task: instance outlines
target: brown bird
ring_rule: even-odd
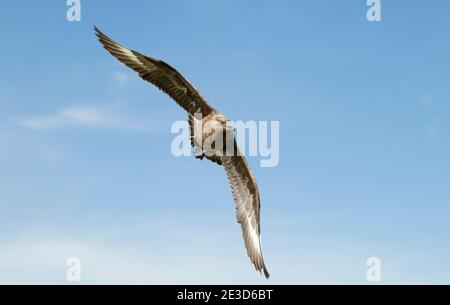
[[[237,146],[234,134],[234,129],[227,118],[212,107],[202,96],[197,89],[186,80],[178,71],[163,61],[154,58],[126,48],[108,37],[95,26],[95,32],[104,48],[120,61],[138,73],[141,78],[149,82],[167,94],[178,104],[187,111],[191,135],[191,143],[196,151],[201,146],[200,152],[196,154],[196,158],[203,159],[204,157],[224,167],[231,187],[237,215],[237,221],[241,226],[247,252],[257,271],[262,272],[267,279],[269,275],[263,259],[260,238],[260,197],[258,187],[254,176],[247,162]],[[205,142],[212,139],[209,148],[205,148]],[[195,132],[198,125],[202,126],[199,132]]]

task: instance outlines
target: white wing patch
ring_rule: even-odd
[[[117,50],[121,52],[123,56],[125,56],[135,64],[141,66],[142,68],[146,68],[132,52],[128,49],[119,44],[116,43],[115,46]],[[157,68],[153,65],[152,65],[155,70]]]
[[[232,191],[236,210],[237,221],[241,226],[243,232],[243,236],[247,250],[248,255],[258,271],[263,272],[266,277],[270,277],[269,276],[264,263],[262,254],[259,227],[259,216],[255,210],[255,204],[259,206],[259,202],[256,202],[258,194],[253,194],[248,187],[248,182],[251,177],[247,177],[245,173],[240,172],[232,162],[232,157],[225,156],[221,159],[225,168]]]
[[[100,41],[107,51],[130,68],[138,72],[140,77],[154,85],[165,92],[189,113],[190,118],[193,117],[193,113],[200,111],[205,116],[213,113],[217,113],[215,109],[211,107],[195,88],[177,71],[167,64],[161,61],[128,49],[106,36],[98,28],[94,28]],[[237,220],[241,227],[248,255],[257,270],[264,273],[264,277],[270,277],[263,260],[260,238],[259,210],[260,208],[258,187],[249,167],[242,154],[238,153],[238,156],[224,156],[221,161],[225,168],[232,190],[236,211]]]

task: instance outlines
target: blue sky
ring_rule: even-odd
[[[367,22],[365,1],[232,1],[228,0],[108,1],[82,1],[81,22],[67,22],[65,1],[8,1],[0,12],[0,216],[0,283],[66,283],[66,258],[81,257],[83,283],[168,283],[245,284],[366,283],[367,257],[379,257],[382,263],[382,283],[450,283],[449,241],[450,225],[450,74],[450,1],[382,1],[382,22]],[[140,79],[101,48],[93,32],[93,24],[124,45],[168,62],[182,72],[216,108],[233,120],[280,121],[280,164],[273,168],[260,168],[258,157],[248,158],[261,190],[263,251],[272,279],[268,283],[253,268],[246,255],[224,170],[214,164],[189,158],[175,158],[170,151],[172,122],[186,119],[186,114],[169,98]]]

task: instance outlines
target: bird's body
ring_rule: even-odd
[[[241,226],[247,252],[256,269],[264,274],[267,279],[269,275],[265,265],[262,254],[260,238],[260,199],[258,187],[254,176],[247,162],[237,146],[233,127],[228,119],[212,107],[200,94],[180,73],[165,62],[128,49],[117,43],[95,28],[96,33],[100,41],[107,51],[130,68],[136,71],[140,77],[156,86],[167,94],[183,108],[187,111],[191,135],[191,141],[196,157],[201,159],[205,158],[224,167],[231,187],[236,210],[237,220]]]
[[[191,128],[191,137],[194,142],[192,144],[194,148],[194,152],[197,158],[202,159],[205,157],[209,160],[222,165],[222,157],[228,155],[234,154],[234,149],[235,145],[234,140],[234,131],[231,123],[226,117],[219,113],[212,113],[204,118],[200,118],[198,119],[194,117],[193,124],[193,128]]]

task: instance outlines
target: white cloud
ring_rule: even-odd
[[[416,85],[411,84],[407,81],[402,81],[400,84],[401,89],[405,95],[407,97],[413,101],[421,105],[426,106],[430,106],[434,104],[433,96],[428,92],[421,89]]]
[[[20,126],[36,130],[52,129],[64,127],[81,127],[107,129],[122,129],[140,131],[149,131],[153,130],[152,126],[121,117],[106,109],[95,107],[70,107],[61,110],[53,115],[43,116],[26,116],[18,119],[16,123]]]
[[[235,244],[239,246],[239,260],[229,255],[219,255],[209,246],[217,237],[210,234],[203,234],[202,239],[196,238],[187,238],[179,244],[174,245],[163,237],[170,238],[174,233],[164,233],[164,229],[157,231],[162,237],[154,236],[147,242],[140,241],[126,242],[127,246],[123,246],[120,241],[112,242],[111,236],[92,236],[88,238],[83,238],[72,236],[63,238],[52,233],[39,234],[29,233],[27,237],[21,237],[14,240],[0,241],[0,284],[70,284],[66,279],[67,266],[66,262],[69,257],[78,257],[81,261],[81,284],[147,284],[218,283],[233,283],[240,279],[240,283],[255,282],[265,283],[264,279],[255,271],[246,257],[240,241]],[[191,232],[198,236],[200,232]],[[161,245],[166,247],[161,249]]]
[[[121,90],[129,83],[132,78],[131,72],[130,74],[129,72],[127,73],[123,72],[119,71],[121,72],[116,72],[112,73],[112,77],[115,89]]]
[[[366,284],[366,260],[375,253],[383,260],[383,283],[406,283],[415,281],[406,277],[404,271],[412,265],[418,266],[423,263],[412,253],[398,253],[394,256],[391,249],[380,246],[375,252],[373,245],[357,244],[340,241],[334,241],[330,238],[307,237],[308,234],[287,234],[283,231],[276,234],[265,234],[265,258],[272,276],[269,282],[255,271],[246,255],[238,226],[230,221],[218,224],[214,221],[204,223],[200,226],[191,223],[200,223],[189,218],[171,215],[133,217],[134,224],[127,220],[111,223],[103,223],[100,230],[84,223],[80,225],[81,231],[75,232],[63,232],[52,229],[42,231],[35,227],[32,232],[22,232],[14,237],[10,234],[0,238],[0,284],[69,284],[66,280],[66,260],[70,257],[79,257],[81,261],[81,284],[314,284],[349,283]]]

